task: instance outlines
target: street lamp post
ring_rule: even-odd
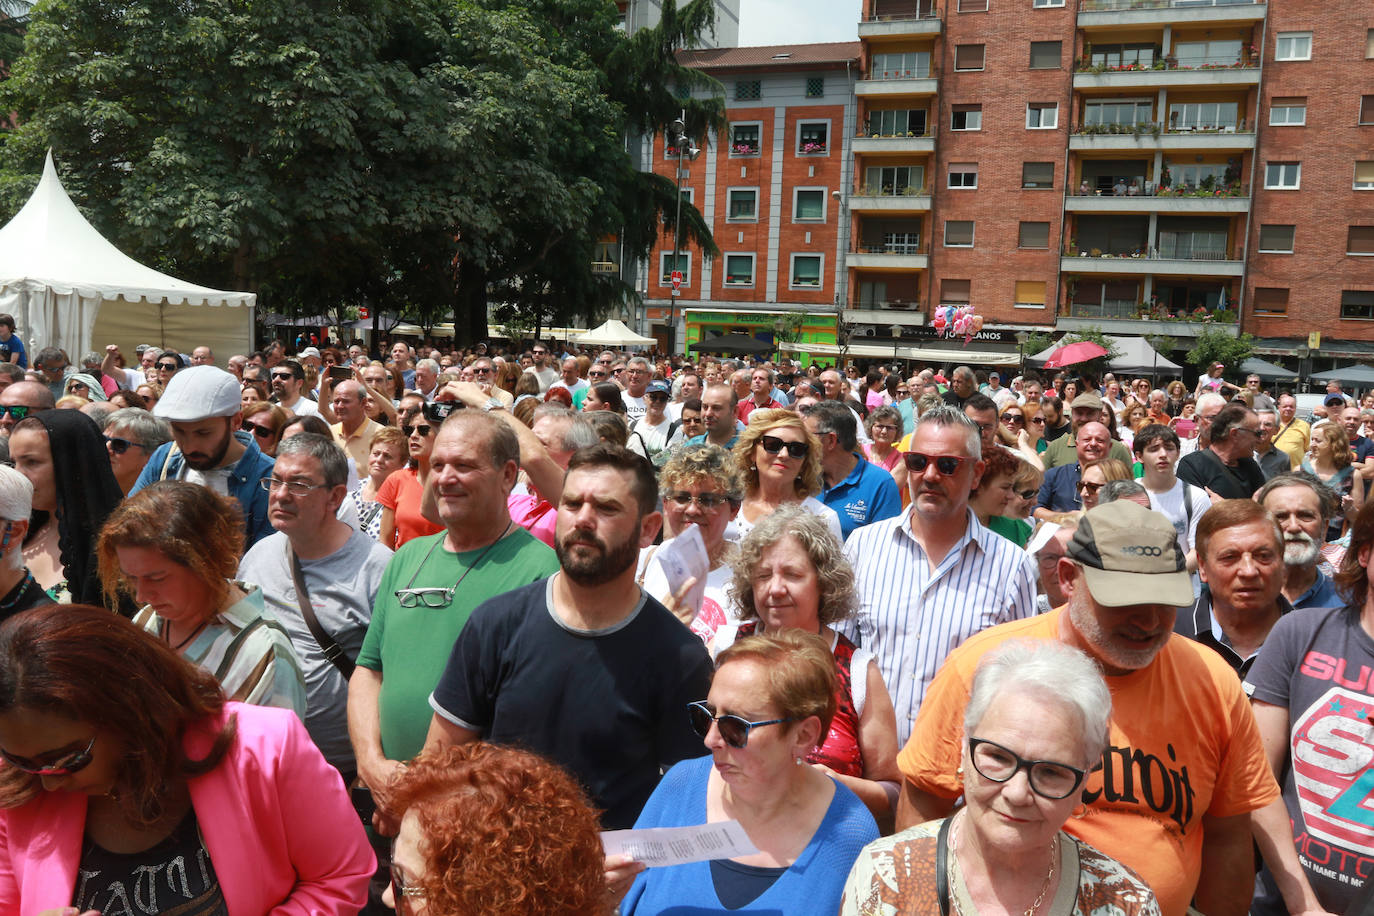
[[[695,161],[701,150],[694,146],[692,140],[685,133],[685,110],[680,118],[674,121],[670,128],[673,138],[672,142],[677,151],[677,159],[675,179],[677,194],[674,234],[674,248],[671,271],[675,273],[679,268],[681,251],[680,238],[683,161],[685,154],[689,161]],[[669,354],[676,353],[677,299],[680,295],[680,289],[675,286],[671,291],[669,337]]]

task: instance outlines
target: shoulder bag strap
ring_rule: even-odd
[[[345,680],[350,679],[356,666],[335,639],[326,632],[319,621],[309,597],[302,570],[298,560],[288,541],[285,548],[296,592],[296,598],[304,620],[314,638],[323,651],[325,657],[343,676]]]
[[[952,814],[942,822],[937,835],[936,864],[936,883],[937,899],[942,916],[949,916],[950,910],[950,890],[948,882],[948,836],[952,819]]]

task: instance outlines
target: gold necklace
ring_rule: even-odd
[[[1042,904],[1051,884],[1055,871],[1055,864],[1057,860],[1058,836],[1057,831],[1050,842],[1050,864],[1039,894],[1028,908],[1024,910],[1023,916],[1033,916]],[[951,891],[956,886],[957,850],[961,815],[957,815],[952,823],[948,840],[949,846],[949,853],[946,864],[947,878]],[[958,916],[965,916],[959,901],[959,894],[951,893],[950,899]]]

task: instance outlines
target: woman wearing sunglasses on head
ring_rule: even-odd
[[[830,651],[837,676],[837,709],[817,748],[805,756],[808,762],[839,780],[863,801],[877,821],[890,831],[900,779],[896,761],[898,746],[895,712],[874,657],[830,626],[853,615],[858,604],[853,571],[824,522],[797,506],[784,506],[760,522],[741,543],[731,590],[739,623],[722,625],[709,646],[713,653],[723,650],[740,637],[775,634],[788,629],[820,635]]]
[[[690,718],[711,756],[679,763],[668,772],[647,803],[635,828],[672,827],[737,820],[758,852],[734,858],[646,869],[621,856],[607,857],[607,877],[612,899],[628,893],[621,906],[623,916],[693,916],[697,914],[836,913],[844,880],[863,845],[879,836],[875,820],[854,793],[817,767],[804,765],[807,757],[823,742],[836,711],[836,666],[826,644],[816,635],[783,629],[772,635],[743,638],[720,653],[708,698],[689,707]]]
[[[840,916],[972,916],[976,913],[1011,913],[1047,916],[1112,913],[1122,916],[1157,916],[1160,910],[1151,890],[1130,869],[1060,829],[1077,806],[1081,810],[1081,788],[1087,774],[1100,760],[1108,738],[1111,697],[1096,664],[1081,651],[1056,642],[1019,641],[990,654],[978,667],[965,713],[961,766],[965,807],[947,819],[923,824],[874,842],[862,852],[846,884]]]
[[[432,405],[425,404],[419,413],[408,417],[400,429],[406,440],[409,459],[404,467],[391,473],[377,491],[377,502],[383,506],[379,528],[378,543],[394,550],[415,537],[440,533],[444,528],[423,517],[421,503],[424,483],[429,473],[429,460],[441,420],[429,419]]]
[[[488,914],[556,914],[560,916],[603,916],[608,912],[599,821],[582,788],[564,770],[536,754],[512,747],[476,742],[465,745],[425,751],[407,765],[392,788],[392,796],[402,816],[393,848],[390,886],[381,899],[401,916],[484,916]]]
[[[243,412],[242,430],[251,434],[261,451],[266,455],[275,456],[277,446],[280,440],[283,428],[291,416],[287,412],[275,404],[263,400],[253,402],[250,406],[246,406]],[[245,393],[250,389],[245,388]]]
[[[237,503],[202,485],[167,479],[148,485],[120,504],[100,531],[97,549],[101,579],[110,599],[129,594],[142,606],[133,621],[160,639],[175,652],[213,672],[230,700],[288,708],[303,716],[307,702],[300,663],[286,631],[265,611],[261,588],[233,580],[243,551],[244,527]]]
[[[107,419],[103,434],[112,470],[122,492],[127,494],[135,483],[153,451],[172,438],[170,426],[167,421],[155,417],[147,411],[136,407],[126,407],[112,412]]]
[[[211,674],[189,663],[132,624],[100,608],[74,605],[27,610],[0,626],[0,802],[0,912],[27,915],[69,912],[92,916],[135,911],[141,914],[357,914],[376,863],[340,779],[315,748],[296,714],[228,703]]]
[[[747,428],[740,433],[731,453],[745,480],[745,497],[729,537],[740,540],[759,521],[784,504],[797,504],[824,519],[838,541],[844,541],[841,527],[835,511],[815,498],[822,488],[819,440],[808,429],[798,414],[784,409],[759,409],[750,414]]]

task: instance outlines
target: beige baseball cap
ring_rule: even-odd
[[[1067,557],[1081,564],[1089,591],[1098,604],[1109,607],[1120,607],[1141,604],[1161,604],[1177,607],[1192,605],[1194,598],[1191,581],[1173,524],[1162,514],[1127,500],[1118,500],[1095,507],[1084,514],[1066,550]]]

